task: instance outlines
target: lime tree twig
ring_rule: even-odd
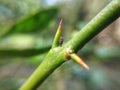
[[[58,67],[66,61],[70,59],[70,58],[75,59],[76,57],[77,56],[72,56],[79,50],[90,40],[106,27],[110,24],[120,16],[120,0],[113,0],[94,18],[81,30],[69,41],[64,45],[60,46],[59,47],[58,41],[60,37],[60,33],[56,34],[59,36],[55,36],[55,38],[52,47],[43,61],[33,73],[28,79],[20,88],[19,90],[33,90],[37,89],[38,86],[42,84],[45,79]],[[86,65],[84,62],[83,63]],[[83,66],[85,67],[84,64]],[[89,69],[88,66],[87,68]]]

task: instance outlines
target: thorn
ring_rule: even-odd
[[[62,21],[62,19],[61,19],[56,33],[53,41],[52,48],[54,48],[58,46],[59,46],[59,42],[61,34]]]
[[[86,69],[89,70],[89,67],[88,66],[79,56],[74,53],[72,54],[70,54],[71,59],[72,59],[82,66]]]
[[[61,18],[57,31],[58,34],[61,30],[62,26],[62,19]]]
[[[61,28],[62,24],[62,20],[61,18],[59,25]]]

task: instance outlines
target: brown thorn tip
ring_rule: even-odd
[[[61,19],[59,24],[59,28],[63,27],[62,26],[62,19]]]
[[[76,54],[72,54],[70,55],[73,60],[75,60],[75,61],[86,69],[89,70],[89,68],[87,64],[78,56]]]
[[[89,68],[87,64],[79,57],[79,59],[78,63],[84,67],[85,69],[89,70]]]
[[[87,64],[86,65],[83,61],[83,64],[81,64],[85,69],[89,70],[90,69]]]
[[[62,24],[62,18],[60,21],[60,24]]]

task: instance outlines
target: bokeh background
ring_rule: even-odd
[[[62,18],[63,20],[62,35],[64,39],[64,44],[69,40],[96,15],[112,0],[0,0],[0,90],[17,90],[27,79],[41,62],[49,50],[51,46],[54,36],[60,20]],[[76,63],[71,60],[65,63],[53,72],[45,81],[37,90],[120,90],[120,19],[118,19],[110,25],[104,30],[85,45],[78,53],[83,60],[90,66],[90,71],[86,70]]]

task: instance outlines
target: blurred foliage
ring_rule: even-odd
[[[8,56],[15,56],[13,57],[18,56],[22,56],[20,57],[24,56],[22,57],[28,57],[34,55],[40,54],[45,52],[49,50],[50,49],[50,45],[49,47],[47,47],[43,48],[45,47],[36,49],[34,48],[26,49],[22,50],[12,49],[4,50],[6,49],[1,49],[0,52],[0,56],[4,57],[6,56],[10,57]]]
[[[19,88],[21,84],[25,81],[38,65],[41,63],[51,46],[53,38],[57,28],[60,17],[63,19],[63,28],[62,32],[64,39],[64,44],[71,38],[89,22],[98,12],[108,4],[112,0],[103,0],[102,2],[99,0],[92,0],[92,4],[90,0],[62,0],[64,1],[58,0],[0,0],[0,29],[1,27],[0,34],[1,38],[0,39],[0,90],[15,90]],[[119,27],[120,29],[120,20],[118,20],[112,24],[103,31],[86,45],[77,53],[86,61],[86,63],[92,68],[88,71],[84,70],[82,67],[72,61],[66,62],[53,73],[42,85],[38,90],[119,90],[120,86],[119,72],[120,68],[119,62],[120,58],[120,37],[119,39],[120,32]]]
[[[55,16],[57,12],[57,9],[56,8],[52,8],[50,9],[39,11],[35,14],[30,16],[29,16],[23,20],[19,21],[8,30],[9,31],[5,33],[2,37],[4,37],[4,36],[16,33],[29,33],[33,32],[31,33],[35,32],[33,33],[40,32],[46,28],[50,22]]]

